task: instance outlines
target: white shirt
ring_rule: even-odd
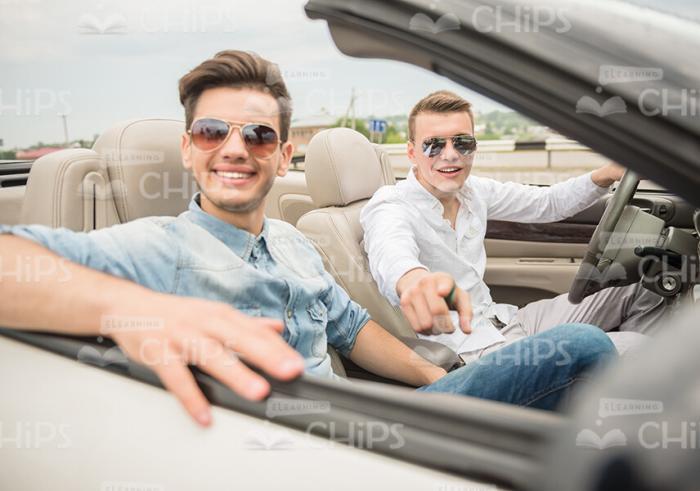
[[[470,175],[458,195],[460,205],[454,230],[443,216],[444,209],[440,201],[422,186],[411,171],[406,179],[393,186],[384,186],[377,191],[362,211],[360,220],[364,230],[364,246],[369,258],[370,270],[382,294],[395,306],[400,305],[396,287],[398,280],[409,271],[416,268],[424,268],[432,272],[445,272],[453,276],[458,286],[469,293],[473,308],[472,335],[465,335],[456,324],[454,333],[426,336],[419,336],[443,343],[458,353],[466,353],[492,345],[504,339],[488,318],[495,316],[506,325],[517,312],[517,306],[493,303],[488,286],[483,281],[486,264],[485,238],[487,219],[528,223],[543,223],[560,221],[587,208],[609,191],[592,182],[591,172],[548,187],[531,186],[510,182],[503,183],[492,179]]]

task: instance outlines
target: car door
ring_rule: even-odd
[[[568,292],[585,252],[589,241],[604,211],[611,194],[598,200],[594,205],[572,217],[559,222],[544,224],[530,224],[496,221],[489,221],[485,240],[488,258],[485,279],[490,288],[495,301],[523,306],[530,302]],[[649,181],[643,181],[631,203],[664,220],[667,226],[672,226],[692,231],[695,206]]]
[[[537,459],[563,423],[559,415],[471,398],[432,394],[417,398],[412,390],[380,384],[336,381],[307,376],[287,384],[271,380],[273,390],[267,401],[253,402],[238,397],[224,385],[195,369],[195,378],[213,406],[214,426],[205,430],[196,426],[148,368],[130,361],[108,340],[15,331],[0,328],[0,370],[13,374],[0,380],[4,401],[0,411],[3,432],[0,483],[22,484],[12,489],[102,489],[106,490],[225,489],[381,489],[432,490],[465,489],[482,490],[523,488],[543,471]],[[80,475],[65,470],[80,469]]]

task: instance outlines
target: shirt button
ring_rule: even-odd
[[[287,309],[286,314],[288,319],[291,319],[292,317],[292,311],[291,309]]]

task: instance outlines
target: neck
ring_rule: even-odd
[[[459,207],[459,203],[458,196],[459,190],[452,192],[444,192],[433,186],[421,177],[417,171],[414,174],[417,180],[421,185],[425,189],[437,199],[438,199],[443,206],[445,214]]]
[[[456,194],[453,194],[448,197],[440,198],[442,197],[437,197],[443,206],[444,211],[443,215],[446,217],[449,215],[455,214],[457,209],[459,208],[459,201]]]
[[[264,220],[264,202],[260,203],[255,209],[249,211],[239,212],[228,211],[217,206],[206,198],[203,194],[200,194],[201,207],[203,211],[229,224],[246,231],[253,235],[257,236],[262,232]]]

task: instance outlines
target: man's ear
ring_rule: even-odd
[[[407,156],[411,162],[415,164],[415,146],[414,142],[408,140],[407,145]]]
[[[183,133],[181,139],[180,147],[182,160],[183,165],[185,169],[191,169],[192,165],[190,157],[190,139],[188,133]]]
[[[281,158],[277,173],[278,177],[282,177],[286,175],[293,155],[294,147],[291,142],[287,141],[282,145],[281,152]]]

